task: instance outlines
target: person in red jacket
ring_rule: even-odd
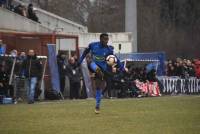
[[[196,60],[198,61],[195,61],[195,74],[197,78],[200,78],[200,60]]]

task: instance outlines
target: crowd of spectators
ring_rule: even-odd
[[[163,89],[163,85],[161,83],[157,78],[157,76],[155,68],[153,68],[150,70],[146,69],[148,65],[144,65],[143,67],[137,67],[133,65],[132,65],[127,68],[129,68],[129,72],[125,74],[118,74],[113,77],[110,83],[112,83],[111,85],[107,85],[111,88],[106,88],[106,91],[108,91],[108,96],[111,97],[109,89],[120,89],[121,91],[121,95],[118,96],[125,96],[125,91],[126,93],[128,89],[132,89],[133,88],[137,89],[137,87],[135,85],[134,81],[139,81],[145,83],[157,82],[161,90]],[[191,60],[178,58],[175,60],[170,60],[166,61],[165,72],[166,70],[166,75],[170,77],[177,77],[177,76],[181,78],[186,79],[193,77],[194,78],[200,78],[200,60],[194,59],[196,60]],[[104,90],[103,94],[105,92]]]
[[[18,98],[18,94],[14,94],[14,90],[13,83],[9,83],[12,70],[12,66],[14,61],[12,57],[16,57],[17,55],[16,61],[15,68],[13,72],[13,77],[26,78],[27,80],[26,88],[28,95],[28,103],[32,104],[39,94],[37,96],[37,89],[41,90],[37,87],[39,81],[41,78],[42,70],[42,66],[40,61],[35,54],[34,50],[29,50],[27,56],[25,52],[17,52],[17,50],[13,50],[9,53],[11,57],[7,59],[4,57],[0,57],[0,94],[14,98]],[[138,89],[136,86],[135,81],[139,81],[145,83],[157,82],[160,84],[159,80],[157,78],[156,74],[156,70],[153,68],[150,70],[147,69],[147,64],[141,67],[137,67],[133,65],[127,65],[129,72],[125,73],[121,73],[113,74],[113,77],[107,78],[107,84],[105,89],[102,93],[103,96],[105,96],[105,93],[108,92],[107,96],[112,98],[111,90],[120,90],[118,97],[126,97],[127,90],[134,89],[133,95],[139,96]],[[65,90],[66,85],[66,76],[69,80],[70,91],[69,98],[72,99],[86,98],[86,93],[84,90],[84,85],[81,84],[83,79],[81,68],[77,64],[78,59],[76,55],[68,57],[64,52],[60,52],[57,56],[58,70],[60,78],[60,88],[63,95]],[[189,60],[178,58],[174,61],[170,60],[166,61],[166,72],[167,76],[178,76],[182,78],[196,77],[200,79],[200,60]],[[159,84],[160,88],[163,86]]]
[[[13,98],[13,100],[23,99],[20,97],[26,97],[24,96],[19,95],[19,88],[24,88],[27,93],[27,102],[30,104],[35,103],[33,102],[37,99],[41,92],[40,85],[39,86],[42,76],[42,60],[38,58],[34,50],[29,50],[27,54],[24,52],[19,52],[16,50],[12,50],[7,56],[5,55],[0,56],[0,95]],[[69,99],[74,99],[85,98],[86,94],[81,88],[82,73],[80,67],[77,67],[77,56],[73,56],[69,57],[63,53],[59,53],[57,57],[58,68],[60,79],[60,86],[62,94],[64,95],[66,79],[67,76],[69,80],[70,92]],[[23,80],[24,82],[23,87],[18,87],[19,83]],[[14,69],[13,67],[14,64]]]
[[[40,23],[38,18],[33,8],[33,4],[29,4],[27,7],[23,4],[19,3],[20,4],[13,4],[12,0],[0,0],[0,7],[7,8],[7,9],[16,13],[20,15],[28,18],[36,22]]]
[[[156,76],[156,70],[152,68],[151,70],[147,70],[146,67],[147,66],[140,67],[136,67],[132,65],[127,67],[129,71],[126,73],[119,73],[115,74],[112,78],[110,76],[107,83],[107,87],[106,87],[104,92],[103,90],[103,94],[105,97],[105,93],[107,90],[108,94],[108,97],[112,97],[111,92],[111,90],[118,90],[117,98],[118,97],[127,97],[134,96],[136,97],[141,96],[142,93],[141,90],[136,87],[136,81],[139,81],[143,83],[155,82],[159,82]]]
[[[35,51],[30,49],[27,54],[27,56],[25,52],[19,52],[16,50],[12,50],[7,57],[6,55],[0,57],[0,95],[13,98],[13,101],[18,101],[16,100],[21,99],[19,95],[18,94],[19,87],[15,87],[15,89],[14,90],[14,86],[19,84],[20,80],[24,80],[26,84],[24,84],[24,85],[26,89],[25,90],[27,93],[27,102],[30,104],[34,103],[34,102],[38,97],[40,94],[36,91],[41,89],[37,86],[41,78],[42,70],[42,64],[40,60],[41,59],[38,59],[36,54]]]
[[[166,61],[166,75],[169,76],[178,76],[182,78],[184,78],[195,77],[200,78],[200,60],[194,59],[196,60],[191,60],[178,58],[177,59],[173,61],[174,60],[170,60]]]

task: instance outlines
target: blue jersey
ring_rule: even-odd
[[[85,57],[89,52],[91,53],[93,62],[95,62],[96,65],[100,67],[99,68],[106,72],[109,71],[111,71],[111,67],[107,65],[106,60],[105,60],[108,55],[113,55],[114,49],[112,46],[106,45],[108,46],[104,46],[99,42],[92,42],[94,43],[90,43],[88,47],[86,48],[81,57],[79,62],[82,63],[82,62]],[[123,65],[120,62],[118,58],[117,59],[117,64],[121,71],[123,69]]]

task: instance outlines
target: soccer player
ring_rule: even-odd
[[[106,61],[106,57],[109,55],[113,55],[113,47],[109,45],[107,45],[108,43],[109,38],[107,33],[102,33],[100,36],[100,41],[98,42],[93,42],[89,44],[89,45],[84,51],[78,62],[79,66],[88,53],[91,53],[92,57],[92,59],[90,63],[88,64],[89,70],[95,73],[95,79],[96,97],[96,102],[95,113],[98,114],[100,113],[100,109],[101,95],[103,93],[100,93],[104,90],[106,83],[106,77],[111,77],[113,72],[120,71],[128,71],[124,68],[123,63],[122,65],[117,57],[117,68],[115,67],[109,66]]]

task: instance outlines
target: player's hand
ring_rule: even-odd
[[[124,68],[124,70],[127,74],[128,71],[128,68]]]
[[[117,68],[116,67],[112,67],[112,72],[115,73],[117,72]]]
[[[121,72],[128,73],[128,68],[123,68],[121,71]]]

